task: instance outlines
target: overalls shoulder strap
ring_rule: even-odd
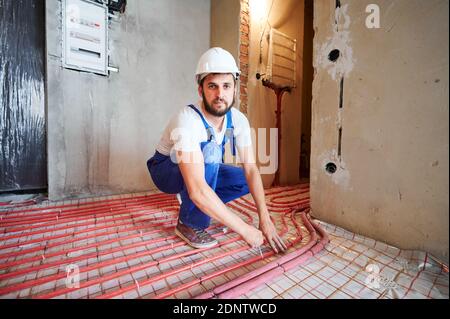
[[[234,127],[232,119],[232,114],[231,109],[226,113],[227,119],[227,125],[225,135],[222,144],[222,148],[228,140],[229,138],[231,145],[232,155],[235,156],[236,154],[235,146]],[[199,115],[207,131],[208,139],[208,141],[210,141],[214,138],[215,139],[214,129],[207,123],[203,115],[195,106],[191,104],[192,105],[187,105],[191,108]]]
[[[210,141],[214,138],[215,141],[215,136],[213,128],[207,123],[205,119],[201,113],[195,106],[191,104],[192,105],[187,105],[191,108],[199,115],[204,125],[207,132],[208,137],[207,137],[209,142]]]
[[[227,112],[226,117],[227,115],[227,126],[224,139],[223,140],[222,146],[224,146],[228,139],[230,140],[232,155],[235,156],[236,154],[235,146],[234,127],[232,119],[232,111],[231,109]]]

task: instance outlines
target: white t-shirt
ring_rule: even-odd
[[[156,148],[158,152],[164,155],[170,155],[172,150],[190,152],[201,150],[200,143],[207,141],[207,132],[202,120],[197,112],[188,106],[183,106],[171,119],[166,127]],[[245,115],[235,108],[231,107],[232,116],[232,120],[234,128],[234,135],[236,139],[236,147],[242,147],[250,146],[252,144],[250,128],[248,120]],[[214,127],[215,136],[217,144],[221,145],[224,137],[227,125],[227,117],[225,116],[221,132],[217,132]],[[202,110],[198,105],[194,105],[202,114],[210,126],[213,127],[206,119]]]

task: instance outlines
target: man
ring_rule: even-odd
[[[199,95],[202,99],[198,106],[191,105],[184,107],[172,119],[167,126],[153,156],[147,163],[150,174],[155,184],[162,192],[181,195],[181,203],[178,223],[174,232],[194,248],[205,248],[215,246],[218,242],[205,230],[209,225],[212,218],[227,226],[242,236],[251,247],[258,247],[263,244],[264,236],[275,252],[286,250],[286,245],[278,235],[269,215],[265,200],[264,191],[260,175],[254,160],[252,149],[249,123],[246,117],[238,110],[232,107],[236,97],[237,85],[236,85],[240,72],[232,55],[224,49],[216,47],[208,50],[201,57],[198,63],[196,74]],[[254,198],[259,216],[259,230],[253,226],[248,224],[227,208],[225,203],[250,193]],[[229,142],[234,156],[236,148],[243,164],[242,168],[223,164],[224,145]]]

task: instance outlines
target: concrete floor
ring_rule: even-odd
[[[179,204],[174,196],[154,192],[59,202],[44,201],[36,205],[22,205],[18,202],[4,202],[0,209],[0,298],[194,298],[216,290],[237,279],[302,248],[312,240],[312,233],[300,215],[309,216],[309,191],[307,183],[290,187],[273,188],[266,191],[268,206],[281,235],[290,247],[287,253],[275,255],[266,245],[262,250],[250,249],[237,234],[216,223],[212,224],[209,230],[219,241],[219,246],[210,249],[196,250],[191,248],[174,235],[173,228],[176,222]],[[449,298],[448,267],[424,252],[404,251],[362,236],[357,235],[330,224],[315,220],[316,224],[328,234],[329,242],[323,249],[304,259],[302,263],[254,287],[241,285],[235,298],[293,299],[316,298]],[[257,225],[257,216],[250,195],[227,204],[230,208],[247,221]],[[211,297],[221,297],[215,293]]]

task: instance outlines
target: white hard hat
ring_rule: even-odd
[[[199,85],[201,81],[207,74],[214,73],[232,73],[236,80],[239,78],[240,72],[236,64],[234,57],[227,51],[219,47],[213,47],[206,51],[200,58],[197,66],[196,73],[196,79]]]

